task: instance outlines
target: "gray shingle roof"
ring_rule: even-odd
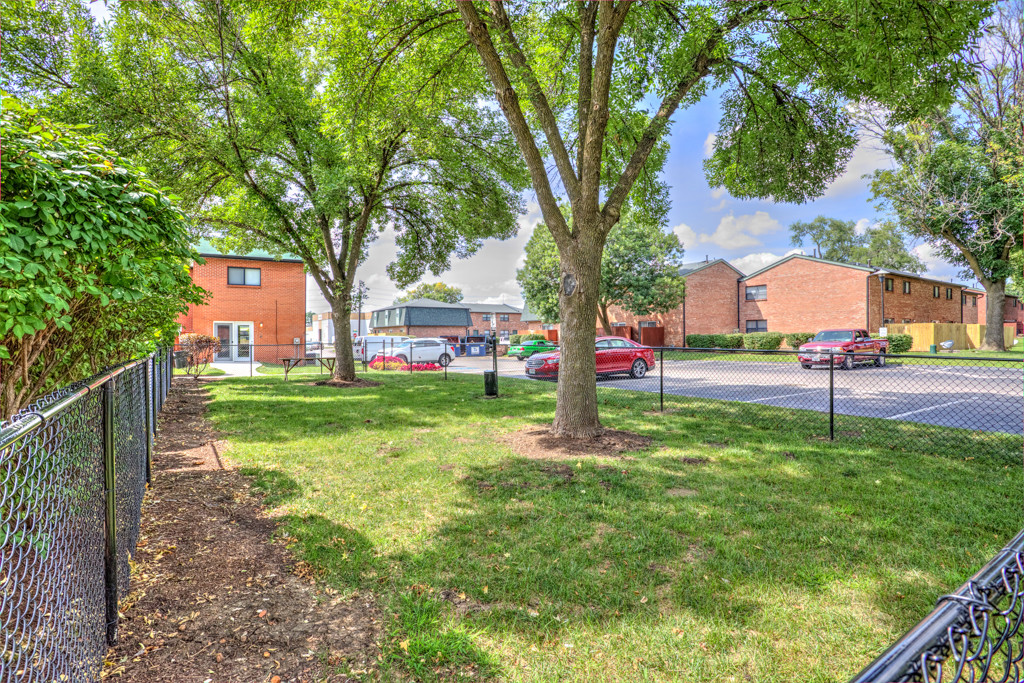
[[[468,309],[460,304],[451,304],[429,299],[416,299],[373,311],[371,322],[373,328],[399,326],[434,326],[469,327],[472,323]]]
[[[472,303],[463,303],[459,304],[463,306],[473,313],[521,313],[521,310],[512,306],[505,304],[494,304]]]

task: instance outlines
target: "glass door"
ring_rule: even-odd
[[[231,324],[215,324],[215,331],[216,335],[220,341],[220,346],[216,354],[216,360],[225,360],[229,361],[232,359],[231,340]]]
[[[249,359],[251,351],[250,324],[236,324],[237,334],[237,352],[236,359]]]

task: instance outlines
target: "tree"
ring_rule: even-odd
[[[451,256],[473,254],[483,238],[514,235],[525,177],[513,159],[511,141],[496,112],[476,106],[482,78],[467,77],[452,58],[466,41],[439,37],[421,41],[425,31],[455,14],[409,3],[247,3],[240,0],[185,0],[155,4],[122,3],[95,56],[73,78],[78,96],[87,98],[97,118],[108,122],[117,142],[148,161],[151,172],[176,188],[190,216],[216,233],[225,248],[297,253],[331,306],[336,333],[336,381],[355,378],[350,337],[350,316],[357,269],[384,228],[394,229],[397,252],[387,271],[400,286],[415,282],[428,270],[437,274],[449,268]]]
[[[597,318],[607,335],[612,333],[608,310],[609,306],[616,305],[633,314],[640,316],[667,312],[679,306],[685,294],[685,281],[678,271],[682,264],[683,250],[676,235],[665,232],[655,223],[638,221],[628,214],[610,233],[602,256],[600,289]],[[522,289],[528,306],[544,320],[558,321],[558,250],[549,232],[538,226],[526,247],[526,260],[523,268],[517,270],[517,281]]]
[[[813,246],[813,255],[824,259],[846,263],[862,263],[880,267],[917,273],[925,271],[924,263],[907,249],[904,235],[898,225],[890,221],[869,228],[862,234],[857,234],[855,222],[820,216],[809,222],[796,221],[790,226],[792,246],[802,246],[809,240]]]
[[[396,304],[421,298],[430,299],[448,303],[460,303],[463,299],[463,293],[461,289],[457,287],[445,285],[444,283],[438,282],[436,283],[423,283],[395,298],[394,303]]]
[[[729,83],[714,152],[704,168],[712,186],[725,185],[733,196],[797,202],[819,195],[842,170],[856,143],[845,103],[868,100],[891,106],[904,119],[947,97],[949,88],[967,72],[964,64],[948,58],[976,37],[988,3],[827,0],[809,5],[799,2],[635,3],[631,2],[509,3],[494,0],[457,2],[458,10],[526,164],[545,223],[559,251],[561,355],[554,434],[585,439],[599,434],[593,342],[600,288],[601,256],[607,237],[628,204],[656,219],[664,212],[665,187],[656,177],[666,155],[665,134],[675,113]],[[555,188],[562,188],[571,217],[562,213]]]
[[[204,292],[190,282],[189,265],[199,258],[190,247],[186,219],[170,198],[135,165],[103,145],[103,140],[80,127],[53,122],[13,98],[4,97],[0,128],[4,146],[0,208],[0,416],[10,417],[50,388],[81,378],[153,348],[155,342],[171,343],[177,334],[177,318],[192,303],[202,303]]]
[[[307,311],[305,315],[305,322],[306,326],[311,326],[313,321],[314,312],[310,311]]]
[[[986,334],[983,350],[1004,350],[1003,323],[1006,283],[1012,272],[1011,255],[1022,246],[1024,235],[1024,205],[1022,112],[1024,108],[1024,4],[1017,2],[1000,5],[984,47],[966,52],[965,59],[974,65],[973,77],[958,88],[956,105],[903,125],[888,120],[877,133],[896,163],[896,168],[876,171],[871,186],[880,207],[889,210],[896,221],[911,234],[929,241],[944,259],[962,268],[963,276],[976,278],[986,290]]]

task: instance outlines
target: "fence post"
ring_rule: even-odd
[[[830,350],[829,353],[829,435],[830,442],[834,440],[834,364],[835,356],[834,351]]]
[[[660,411],[664,413],[664,349],[663,347],[659,349],[659,360],[660,378],[659,385],[660,407]]]
[[[497,360],[498,338],[492,335],[492,359],[495,381],[495,396],[498,396],[498,362]]]
[[[116,495],[114,405],[115,378],[110,378],[102,385],[103,415],[103,434],[104,456],[103,463],[105,487],[105,549],[104,556],[106,637],[108,645],[113,646],[118,642],[118,579],[116,527]]]
[[[151,415],[152,402],[151,399],[152,392],[151,375],[151,364],[154,358],[149,358],[144,365],[145,383],[145,393],[146,399],[144,407],[145,411],[145,419],[147,439],[146,450],[146,459],[145,472],[147,485],[151,484],[152,455],[154,443],[152,423],[155,416]]]

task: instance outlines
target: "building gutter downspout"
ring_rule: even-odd
[[[866,278],[865,315],[866,313],[865,329],[870,333],[871,328],[870,325],[870,286],[871,278],[874,274],[872,271]]]

